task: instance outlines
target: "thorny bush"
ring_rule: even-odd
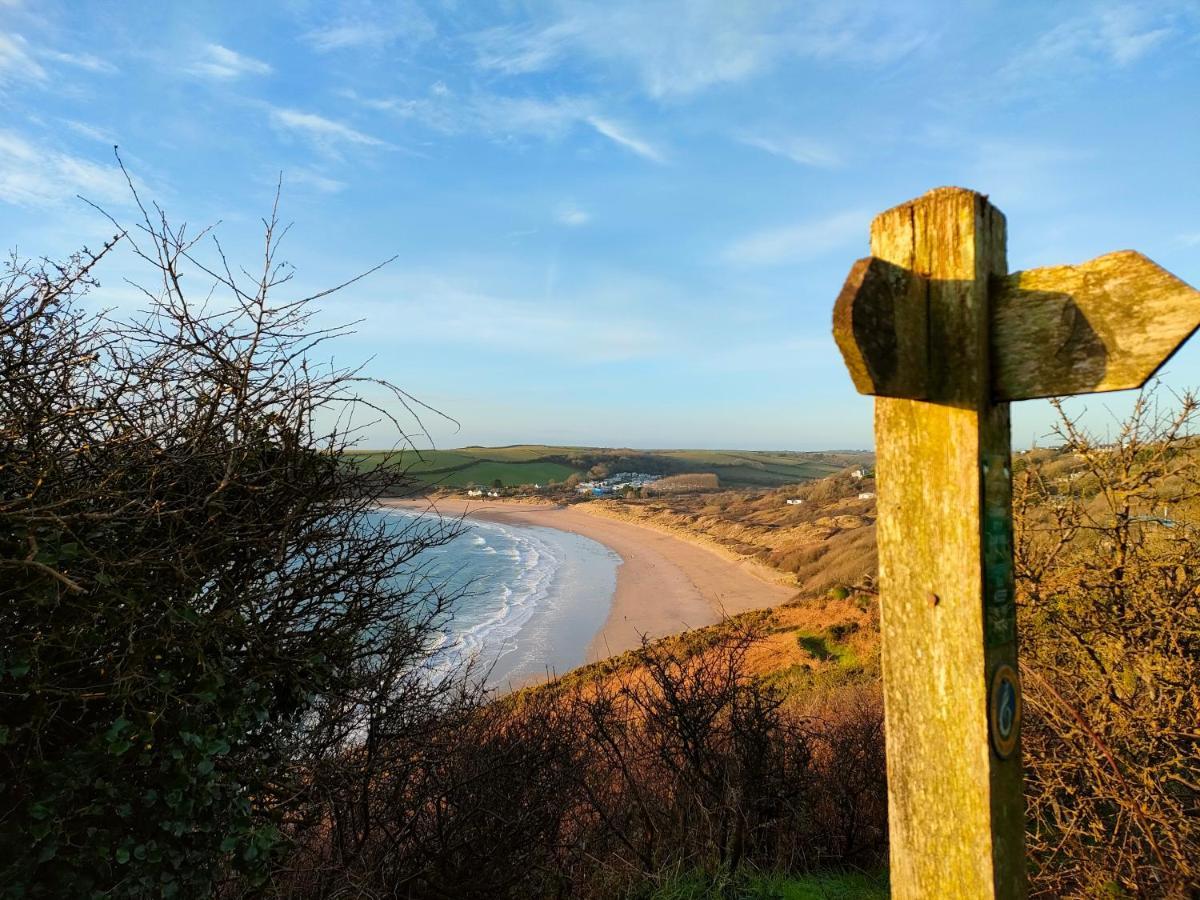
[[[265,879],[278,855],[281,836],[311,803],[308,778],[326,758],[357,744],[380,709],[416,711],[440,703],[448,685],[419,671],[450,600],[422,581],[419,551],[448,539],[454,527],[404,531],[384,524],[371,513],[382,490],[402,478],[399,460],[366,474],[342,455],[355,438],[346,413],[362,406],[359,372],[314,364],[314,349],[341,331],[316,328],[311,297],[278,302],[292,272],[274,261],[283,230],[272,214],[257,275],[234,269],[210,233],[189,236],[139,200],[141,223],[94,254],[85,251],[60,266],[9,260],[0,288],[0,895],[35,897],[201,896],[230,876],[247,885]],[[155,274],[141,293],[149,312],[123,320],[87,311],[94,270],[115,243],[128,248]],[[183,285],[214,285],[194,297]]]
[[[1058,452],[1032,451],[1016,472],[1014,487],[1016,555],[1027,715],[1023,733],[1032,893],[1046,897],[1090,896],[1191,897],[1200,891],[1200,516],[1200,445],[1188,434],[1198,409],[1190,393],[1165,410],[1147,392],[1110,442],[1101,442],[1063,414]]]

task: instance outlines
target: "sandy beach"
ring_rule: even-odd
[[[723,616],[784,603],[794,595],[795,589],[777,582],[769,569],[753,563],[735,561],[707,547],[633,523],[588,513],[585,506],[486,502],[442,499],[387,501],[385,505],[415,511],[432,510],[449,517],[465,516],[503,523],[549,527],[579,534],[609,547],[621,557],[614,598],[607,620],[586,651],[588,662],[639,646],[642,634],[657,637],[718,622]]]

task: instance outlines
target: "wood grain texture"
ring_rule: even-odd
[[[1010,481],[992,479],[986,500],[982,465],[1008,466],[1011,436],[1007,404],[991,404],[988,350],[988,279],[1005,275],[1005,218],[979,193],[945,187],[880,215],[871,226],[872,255],[928,278],[929,393],[938,403],[880,397],[876,402],[878,532],[888,773],[892,896],[898,898],[1012,898],[1024,896],[1023,811],[1019,754],[1004,762],[990,751],[987,720],[988,678],[1000,663],[1016,664],[1016,640],[988,648],[985,638],[984,522],[989,515],[1010,517]]]
[[[1014,400],[1136,388],[1144,384],[1200,325],[1200,293],[1138,252],[1121,250],[1077,266],[1056,266],[1023,271],[995,281],[992,287],[993,393],[998,400]]]
[[[875,257],[869,257],[855,262],[834,307],[833,333],[856,388],[862,394],[920,399],[927,397],[928,348],[927,307],[927,281],[911,271]]]

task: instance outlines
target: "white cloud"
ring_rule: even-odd
[[[1190,247],[1200,247],[1200,232],[1195,232],[1178,235],[1179,242]]]
[[[596,131],[610,140],[642,157],[658,163],[666,162],[663,154],[656,148],[634,135],[626,127],[617,125],[614,121],[590,114],[586,120]]]
[[[459,99],[443,85],[438,83],[431,88],[428,96],[411,98],[397,97],[368,97],[346,90],[342,95],[368,109],[387,112],[403,119],[413,119],[439,132],[453,134],[476,131],[504,140],[516,135],[529,135],[548,140],[560,139],[582,124],[614,143],[646,159],[662,164],[667,159],[661,150],[635,134],[630,128],[594,111],[595,104],[589,99],[563,97],[551,99],[505,96],[486,93],[478,93]]]
[[[99,163],[44,147],[34,145],[18,134],[0,131],[0,200],[20,206],[47,206],[73,201],[78,194],[96,202],[112,204],[126,202],[129,198],[125,176],[116,165]]]
[[[745,81],[790,58],[881,64],[897,59],[929,39],[931,27],[911,18],[911,11],[892,11],[882,3],[833,4],[814,2],[782,2],[730,3],[726,0],[564,0],[554,7],[558,15],[534,26],[487,29],[474,35],[477,66],[509,76],[541,71],[582,58],[631,72],[647,93],[656,98],[690,94],[715,85]]]
[[[857,240],[866,245],[872,213],[861,210],[852,210],[833,215],[826,218],[755,232],[732,243],[722,254],[727,262],[743,265],[775,265],[795,263],[815,258],[848,245]]]
[[[46,71],[33,57],[30,52],[28,43],[22,36],[15,34],[7,34],[0,32],[0,81],[7,79],[40,81],[45,79]]]
[[[184,70],[191,74],[221,80],[231,80],[247,75],[264,75],[272,73],[272,67],[263,61],[236,52],[219,44],[210,43],[204,46],[202,55]]]
[[[117,143],[115,139],[111,134],[104,130],[86,123],[73,120],[65,120],[63,122],[69,129],[85,137],[111,146]]]
[[[478,65],[482,68],[511,75],[541,71],[557,61],[569,51],[572,44],[581,37],[578,33],[581,24],[573,21],[562,21],[545,28],[530,26],[506,26],[493,28],[477,33],[474,37]]]
[[[32,45],[20,34],[0,32],[0,84],[7,80],[44,81],[47,77],[47,72],[42,62],[74,66],[91,72],[110,74],[119,70],[111,63],[94,55],[85,53],[66,53],[39,45]]]
[[[384,142],[344,124],[315,114],[284,108],[272,108],[270,112],[271,121],[277,127],[297,133],[325,147],[340,142],[371,146],[383,146]]]
[[[1174,30],[1168,18],[1150,18],[1144,7],[1127,5],[1110,7],[1102,11],[1065,20],[1034,39],[1027,49],[1015,56],[1000,72],[1002,79],[1009,81],[1043,81],[1055,77],[1101,72],[1112,66],[1125,67],[1132,65],[1171,36]]]
[[[357,48],[379,48],[398,41],[413,44],[433,38],[437,32],[434,23],[415,0],[388,0],[378,4],[361,1],[353,4],[343,3],[339,7],[350,8],[352,12],[313,28],[301,36],[316,52],[325,53]]]
[[[558,209],[556,213],[556,220],[560,223],[572,227],[578,227],[587,224],[591,219],[591,215],[586,211],[573,204],[565,204]]]
[[[324,175],[311,169],[301,168],[291,168],[284,171],[283,176],[284,191],[290,185],[296,185],[309,188],[323,194],[337,194],[348,186],[345,182]]]
[[[39,55],[55,62],[73,66],[97,73],[110,74],[118,72],[117,67],[108,61],[94,55],[85,53],[67,53],[51,50],[40,50]]]
[[[1137,7],[1112,7],[1099,15],[1099,33],[1103,48],[1116,64],[1124,66],[1135,62],[1172,33],[1171,27],[1144,27]]]
[[[765,151],[771,154],[785,158],[799,165],[820,168],[834,168],[841,165],[841,159],[835,151],[822,143],[801,137],[791,137],[776,139],[752,136],[746,136],[741,139],[742,143]]]
[[[311,31],[304,35],[304,40],[320,52],[370,45],[381,45],[387,43],[395,36],[393,31],[368,23],[354,23],[337,25]]]

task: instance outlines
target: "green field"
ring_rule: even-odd
[[[715,450],[643,450],[610,448],[558,447],[543,445],[515,445],[500,447],[473,446],[449,450],[408,451],[390,455],[393,463],[398,461],[411,476],[429,485],[458,488],[473,484],[491,486],[497,479],[506,487],[562,482],[575,473],[585,479],[596,465],[610,473],[632,471],[664,475],[695,473],[715,473],[722,487],[775,487],[823,477],[848,467],[871,462],[871,454],[860,452],[810,452]],[[375,451],[363,451],[353,456],[362,466],[375,467],[387,454]]]

